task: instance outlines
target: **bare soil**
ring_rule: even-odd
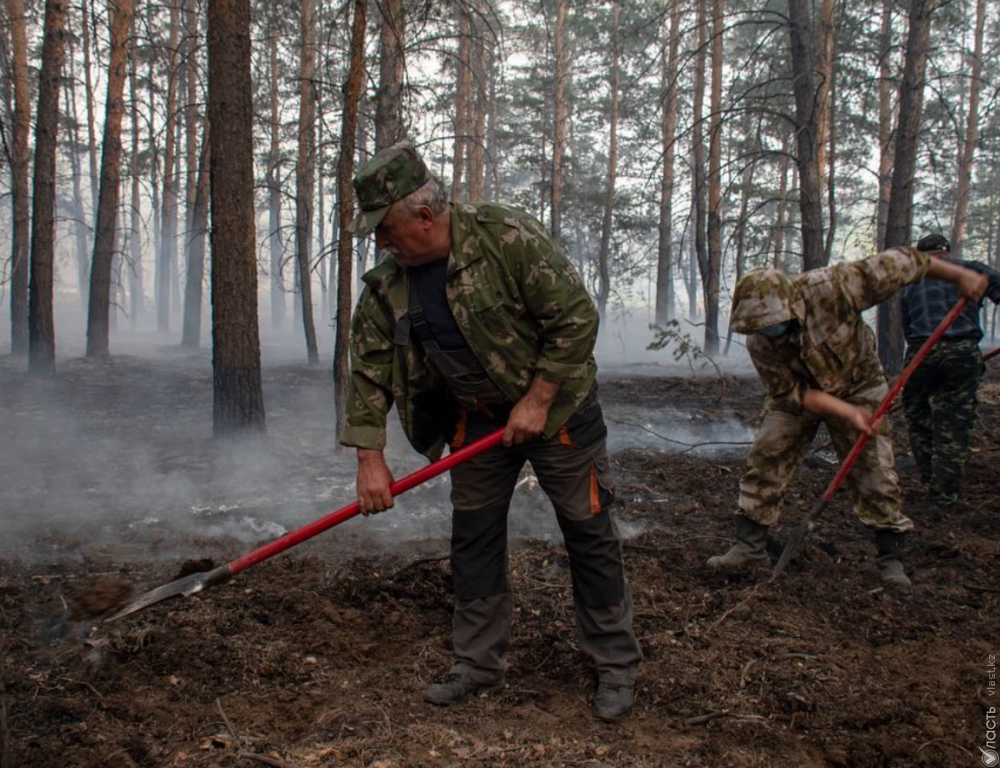
[[[588,713],[595,681],[575,641],[567,560],[561,546],[524,538],[513,543],[510,566],[517,611],[505,688],[457,708],[438,708],[421,701],[423,688],[448,668],[452,593],[443,535],[385,548],[366,538],[364,518],[324,534],[316,544],[263,563],[210,592],[162,604],[108,626],[72,619],[101,613],[134,585],[146,589],[229,560],[253,547],[245,542],[200,531],[150,534],[124,524],[97,538],[82,520],[19,528],[0,562],[0,676],[7,731],[0,734],[0,762],[15,768],[231,767],[598,766],[769,766],[874,768],[977,765],[985,742],[985,711],[996,703],[986,666],[998,650],[1000,535],[995,469],[1000,447],[1000,376],[993,373],[983,386],[980,423],[962,505],[942,519],[923,502],[900,421],[896,426],[898,465],[910,516],[917,522],[907,561],[916,586],[907,598],[880,589],[870,534],[855,521],[843,494],[832,504],[787,573],[771,585],[766,570],[724,576],[706,569],[704,560],[728,546],[745,448],[718,453],[626,449],[614,455],[620,482],[619,518],[631,532],[625,552],[644,657],[634,714],[620,726],[598,723]],[[101,368],[71,360],[44,393],[78,414],[98,412],[108,435],[138,430],[172,472],[195,471],[211,461],[211,371],[203,362],[182,366],[131,358]],[[758,383],[750,378],[718,381],[645,376],[604,381],[604,402],[687,409],[703,418],[753,422],[762,399]],[[267,371],[270,431],[280,433],[301,393],[329,392],[328,371],[289,366]],[[785,520],[774,532],[775,553],[836,472],[821,438],[788,493]],[[54,412],[24,377],[18,361],[0,360],[0,391],[23,427]],[[5,515],[46,494],[5,477],[0,502]],[[304,428],[283,443],[286,452],[321,457],[333,442],[308,441]],[[181,439],[177,421],[202,425],[198,439]],[[330,416],[314,410],[297,416],[302,422]],[[146,509],[108,512],[141,519]],[[53,478],[74,468],[52,466]]]

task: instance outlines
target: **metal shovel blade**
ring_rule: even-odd
[[[807,535],[816,525],[813,520],[808,519],[794,529],[776,565],[772,571],[769,581],[773,582],[785,568]]]
[[[228,564],[210,571],[194,573],[153,589],[130,599],[112,614],[101,620],[104,624],[112,622],[156,604],[174,597],[188,597],[210,587],[224,583],[231,578],[232,574]]]

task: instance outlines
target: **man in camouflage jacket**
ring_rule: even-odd
[[[598,313],[568,259],[535,219],[520,210],[497,204],[448,204],[442,184],[429,173],[413,146],[403,142],[378,153],[357,172],[354,182],[361,210],[352,228],[360,235],[372,231],[385,258],[363,277],[365,286],[352,319],[352,372],[342,444],[358,448],[358,503],[365,514],[392,507],[391,474],[384,460],[387,413],[395,403],[405,434],[415,449],[433,460],[440,456],[446,443],[454,449],[503,427],[504,444],[452,469],[452,569],[456,600],[453,623],[454,660],[450,672],[424,695],[434,704],[454,705],[503,684],[512,613],[507,578],[507,512],[521,467],[528,460],[555,508],[569,556],[580,647],[593,658],[599,675],[593,713],[602,720],[617,721],[625,717],[633,704],[635,671],[642,657],[632,629],[633,606],[624,574],[621,546],[607,509],[613,500],[613,483],[606,451],[606,429],[596,393],[596,365],[592,354],[598,327]]]
[[[964,296],[980,297],[986,281],[974,272],[928,259],[925,254],[906,247],[891,249],[863,260],[809,271],[791,280],[778,270],[758,270],[743,277],[734,291],[731,325],[735,331],[748,334],[747,348],[766,389],[765,403],[741,485],[736,524],[737,542],[727,553],[709,559],[711,567],[730,567],[770,562],[765,549],[768,527],[778,522],[783,494],[811,444],[821,423],[825,424],[837,454],[843,461],[862,431],[872,436],[847,478],[851,501],[860,520],[875,532],[880,574],[884,584],[906,589],[911,585],[900,560],[906,533],[914,524],[903,514],[887,422],[873,432],[869,420],[889,389],[877,355],[874,336],[860,313],[892,296],[904,286],[930,276],[953,282]]]

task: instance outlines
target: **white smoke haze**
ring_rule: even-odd
[[[64,311],[57,321],[57,378],[50,382],[28,379],[25,361],[9,356],[9,330],[0,343],[0,464],[3,468],[3,487],[0,491],[0,556],[44,563],[84,560],[96,549],[126,558],[167,559],[238,555],[354,501],[355,454],[336,445],[330,353],[333,346],[331,328],[320,324],[321,366],[308,367],[301,332],[262,333],[267,437],[238,443],[212,440],[212,376],[210,351],[182,352],[175,338],[147,329],[136,331],[121,326],[111,337],[112,360],[98,364],[83,359],[85,324]],[[627,448],[673,453],[704,442],[750,442],[751,429],[723,409],[711,417],[668,403],[612,403],[603,399],[612,453]],[[342,537],[345,546],[361,541],[365,549],[402,547],[413,541],[440,540],[443,553],[450,533],[449,481],[444,475],[398,497],[394,510],[350,521],[318,537]],[[650,334],[632,329],[598,348],[601,380],[641,376],[684,376],[693,373],[688,361],[673,362],[669,350],[646,351]],[[550,505],[527,468],[511,503],[510,536],[557,541],[561,537]],[[392,412],[387,459],[397,480],[426,463],[409,447]],[[749,372],[744,354],[724,361],[726,372]],[[747,447],[722,445],[696,449],[745,451]],[[699,372],[710,382],[716,370]],[[625,520],[622,532],[637,534]]]

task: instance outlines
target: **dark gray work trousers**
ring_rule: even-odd
[[[614,501],[614,484],[606,449],[606,429],[596,396],[551,439],[541,438],[509,448],[499,446],[451,470],[453,514],[451,560],[456,602],[453,620],[454,660],[451,671],[486,683],[500,680],[506,670],[512,611],[507,575],[507,511],[524,461],[530,461],[541,486],[553,504],[569,556],[579,647],[593,659],[601,682],[632,683],[642,655],[633,631],[633,605],[624,572],[621,544],[607,508]],[[503,426],[505,422],[474,412],[463,412],[451,441],[454,450]]]

